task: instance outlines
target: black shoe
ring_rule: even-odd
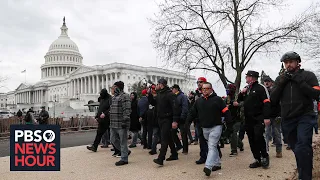
[[[212,172],[213,171],[221,170],[221,166],[213,166],[212,168]]]
[[[131,152],[129,149],[128,153],[128,157],[131,153]]]
[[[97,147],[96,149],[95,147],[91,145],[92,146],[87,146],[87,149],[91,151],[96,152],[97,151]]]
[[[256,161],[248,166],[251,168],[256,168],[261,167],[261,162],[257,160]]]
[[[269,157],[265,157],[267,158],[262,158],[261,163],[262,168],[266,169],[269,168],[269,162],[270,164]]]
[[[154,155],[158,153],[154,151],[149,151],[150,156],[151,155]]]
[[[178,160],[178,156],[170,156],[170,157],[165,160],[168,161]]]
[[[244,150],[244,148],[240,148],[240,151],[243,152]]]
[[[203,170],[203,173],[204,171],[206,176],[210,176],[211,174],[211,170],[205,167]]]
[[[150,150],[153,148],[151,147],[146,148]]]
[[[129,148],[133,148],[138,146],[135,145],[131,145],[133,144],[129,145]]]
[[[116,166],[120,166],[128,164],[129,163],[121,160],[115,163]]]
[[[107,145],[102,145],[101,148],[109,148],[109,146]]]
[[[176,147],[176,150],[177,152],[181,150],[182,149],[183,149],[182,145],[181,147]]]
[[[201,158],[194,163],[199,164],[203,164],[207,161],[205,160]]]
[[[161,166],[163,166],[163,160],[161,160],[158,158],[156,159],[154,159],[153,162]]]
[[[184,151],[181,153],[187,155],[188,153],[188,151]]]
[[[110,148],[111,151],[115,151],[113,147],[111,150]]]
[[[234,157],[238,155],[238,153],[236,152],[230,152],[232,153],[228,156],[230,157]]]
[[[146,145],[145,147],[144,145],[143,149],[147,149]]]

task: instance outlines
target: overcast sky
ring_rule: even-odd
[[[25,75],[20,72],[26,68],[27,83],[35,83],[41,79],[40,67],[44,62],[44,57],[51,43],[59,37],[63,16],[65,16],[70,38],[77,44],[82,55],[84,65],[101,65],[116,62],[120,62],[144,66],[156,66],[161,67],[164,63],[159,59],[151,41],[151,25],[147,18],[151,18],[158,10],[155,0],[93,0],[89,1],[85,0],[48,0],[44,1],[40,0],[0,0],[0,76],[5,76],[9,79],[4,83],[5,87],[0,89],[0,93],[14,90],[20,83],[24,82]],[[255,60],[248,68],[258,70],[260,73],[263,68],[274,78],[279,70],[280,65],[279,61],[280,55],[274,55],[274,60],[267,60],[257,56]],[[287,2],[290,10],[284,11],[281,15],[283,19],[289,19],[297,12],[303,11],[313,0],[291,0]],[[207,77],[211,82],[215,83],[215,89],[221,96],[225,93],[220,83],[216,83],[217,79],[214,75],[198,71],[193,74],[197,76],[202,75]],[[271,14],[267,16],[270,20],[279,19],[279,15]],[[311,67],[312,63],[307,62],[302,66],[307,67]],[[294,49],[294,47],[289,46],[288,50]],[[261,64],[262,61],[267,63]]]

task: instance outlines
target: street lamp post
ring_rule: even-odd
[[[56,124],[58,124],[56,119],[55,116],[55,107],[56,99],[56,95],[52,96],[54,97],[54,102],[53,100],[54,105],[53,103],[54,108],[54,112],[53,113],[54,119],[56,122]]]

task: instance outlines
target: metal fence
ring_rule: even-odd
[[[83,130],[96,129],[98,125],[97,121],[92,117],[80,117],[78,118],[71,118],[68,120],[66,120],[62,118],[50,118],[48,122],[49,124],[60,125],[61,132],[62,131],[78,131]],[[25,121],[20,119],[16,117],[13,117],[5,119],[0,119],[0,137],[5,137],[10,136],[10,125],[19,124],[25,124]]]

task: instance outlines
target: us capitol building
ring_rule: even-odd
[[[7,99],[6,106],[11,112],[17,112],[18,109],[28,109],[32,106],[37,112],[44,105],[52,117],[54,112],[55,117],[70,117],[76,114],[81,115],[88,115],[89,111],[87,106],[83,106],[90,101],[96,102],[99,96],[99,93],[102,88],[106,88],[109,92],[114,82],[121,80],[125,83],[125,87],[124,91],[130,93],[132,85],[145,79],[154,82],[161,78],[168,79],[168,85],[179,84],[183,92],[187,93],[195,88],[195,82],[196,80],[194,76],[186,75],[185,73],[152,67],[144,67],[128,64],[118,63],[114,63],[103,65],[89,66],[83,65],[83,58],[76,44],[72,41],[68,35],[68,30],[64,18],[60,36],[50,46],[48,51],[44,57],[45,61],[41,68],[41,80],[37,83],[32,85],[24,83],[20,84],[15,90],[5,94]]]

